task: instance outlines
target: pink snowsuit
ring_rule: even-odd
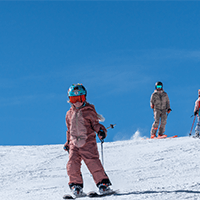
[[[109,181],[108,177],[105,172],[101,163],[99,157],[96,140],[96,133],[98,133],[101,127],[106,134],[107,131],[104,126],[99,123],[99,119],[96,111],[94,106],[86,102],[81,107],[77,108],[73,105],[67,113],[66,115],[67,135],[67,139],[69,142],[69,160],[67,164],[67,171],[69,178],[69,184],[83,184],[83,181],[81,173],[81,161],[83,160],[91,173],[96,184],[98,185],[101,181],[105,179]]]

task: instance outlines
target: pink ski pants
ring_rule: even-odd
[[[78,148],[71,144],[70,146],[69,155],[69,160],[67,164],[67,171],[69,178],[69,185],[73,183],[76,184],[83,184],[83,181],[81,171],[81,161],[83,160],[91,173],[96,184],[97,184],[103,180],[104,179],[108,179],[107,175],[106,175],[102,165],[99,159],[99,154],[98,152],[96,140],[95,141],[91,141],[87,143],[87,144],[80,148]]]

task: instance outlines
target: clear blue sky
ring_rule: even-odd
[[[87,89],[88,93],[87,100],[95,105],[97,111],[107,119],[103,124],[107,127],[111,123],[117,124],[114,130],[110,130],[106,141],[113,141],[123,139],[129,139],[138,129],[143,136],[148,136],[153,122],[153,112],[149,105],[150,97],[154,89],[155,81],[162,81],[164,85],[164,90],[168,93],[171,103],[172,112],[170,113],[166,127],[166,134],[184,136],[188,134],[191,128],[194,103],[197,98],[197,91],[200,87],[200,2],[174,1],[131,1],[98,1],[64,1],[38,2],[11,1],[9,2],[0,2],[0,141],[0,145],[26,145],[59,144],[65,143],[66,138],[65,113],[71,107],[67,102],[67,90],[72,83],[82,83]]]

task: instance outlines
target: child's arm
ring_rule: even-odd
[[[194,111],[194,115],[197,115],[198,114],[199,106],[200,102],[199,104],[200,100],[198,99],[195,103]]]
[[[100,130],[102,133],[102,130],[105,134],[105,138],[107,134],[107,131],[105,127],[101,124],[99,122],[99,118],[97,113],[94,107],[94,106],[91,107],[93,108],[90,112],[90,120],[92,128],[96,133],[99,133]]]
[[[67,129],[66,133],[67,139],[66,143],[64,145],[64,149],[65,151],[69,151],[70,135],[70,128],[69,121],[66,113],[66,123]]]
[[[150,106],[153,110],[154,106],[154,102],[153,95],[152,93],[150,100]]]

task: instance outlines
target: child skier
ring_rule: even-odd
[[[73,84],[68,91],[69,102],[71,106],[70,110],[66,113],[67,137],[67,141],[64,146],[64,149],[69,152],[69,160],[67,164],[67,171],[69,178],[69,186],[72,192],[76,197],[85,196],[85,194],[83,191],[83,181],[81,171],[81,161],[83,160],[91,173],[96,184],[99,189],[100,194],[107,193],[111,191],[110,187],[111,183],[107,175],[104,170],[99,158],[96,140],[96,132],[101,141],[107,136],[107,131],[105,127],[99,123],[99,116],[96,111],[94,106],[86,101],[87,92],[85,88],[82,84]]]
[[[162,82],[157,82],[155,85],[155,90],[153,94],[151,95],[150,104],[150,105],[154,112],[154,118],[155,120],[152,126],[151,131],[151,138],[155,138],[156,136],[156,134],[159,124],[160,119],[161,121],[160,127],[158,133],[158,138],[161,137],[167,137],[167,135],[164,135],[166,122],[167,122],[167,116],[166,112],[169,114],[171,111],[169,98],[167,94],[163,89],[163,85]]]
[[[195,103],[194,112],[195,117],[197,114],[197,122],[195,130],[195,137],[199,137],[200,129],[200,111],[199,113],[200,109],[200,88],[198,91],[198,98]]]

